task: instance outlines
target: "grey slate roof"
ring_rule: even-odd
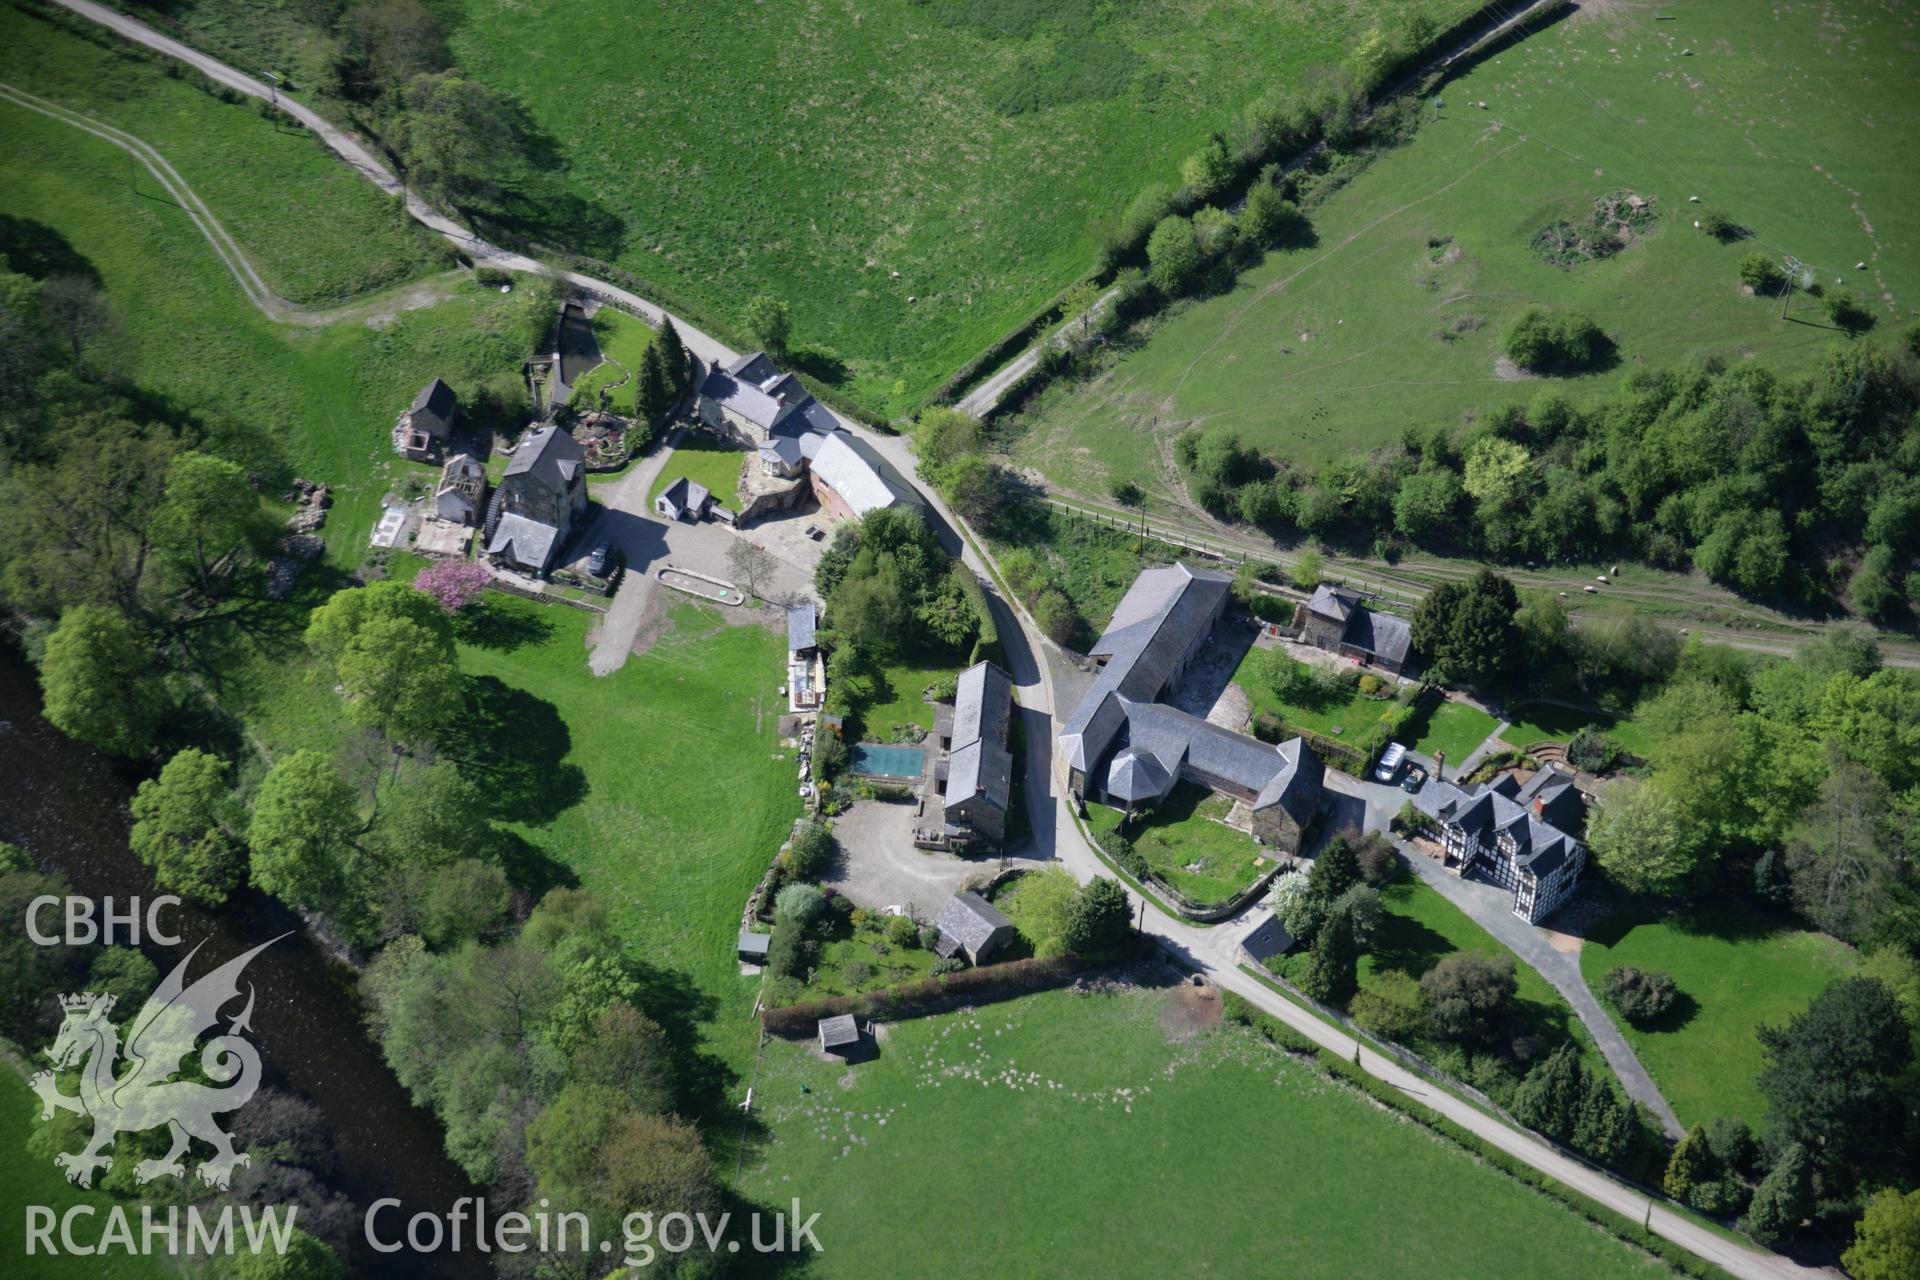
[[[739,931],[737,946],[737,955],[764,958],[769,954],[771,935],[759,933],[744,929]]]
[[[441,379],[436,377],[424,386],[418,394],[409,409],[410,416],[424,412],[444,426],[452,417],[457,404],[457,398],[451,387]]]
[[[1271,778],[1255,800],[1253,807],[1256,812],[1278,805],[1304,831],[1320,805],[1324,781],[1324,765],[1303,738],[1296,736],[1274,748],[1284,763],[1282,769]]]
[[[503,481],[524,475],[556,493],[566,493],[581,473],[584,462],[584,449],[570,434],[556,427],[548,426],[534,433],[515,448],[503,475]]]
[[[1345,623],[1350,618],[1352,610],[1359,605],[1360,598],[1358,593],[1349,588],[1322,583],[1316,589],[1308,605],[1310,612]]]
[[[699,512],[711,501],[711,494],[705,486],[683,476],[675,480],[660,496],[661,500],[669,504],[677,511],[692,511]]]
[[[559,532],[557,528],[518,514],[507,513],[502,516],[486,548],[488,554],[504,555],[520,564],[544,569],[554,549]]]
[[[1088,653],[1108,661],[1059,733],[1071,767],[1086,770],[1104,754],[1127,715],[1114,699],[1120,696],[1133,703],[1148,704],[1161,695],[1182,657],[1213,623],[1231,587],[1228,575],[1178,564],[1142,571],[1122,599],[1104,633]]]
[[[759,451],[764,455],[771,455],[789,468],[797,466],[807,457],[798,438],[782,435],[773,437]]]
[[[956,746],[982,739],[1005,745],[1009,717],[1012,705],[1012,683],[1009,675],[991,661],[982,661],[969,668],[958,677],[955,701],[953,740]]]
[[[790,653],[816,647],[817,608],[812,601],[804,601],[799,604],[787,607],[786,616],[788,646]]]
[[[1359,606],[1348,621],[1342,642],[1396,665],[1404,663],[1411,649],[1411,630],[1408,622],[1392,614]]]
[[[961,947],[973,954],[988,943],[997,930],[1014,928],[1010,919],[977,894],[970,891],[963,891],[956,894],[944,904],[935,919],[934,925],[940,936],[940,954],[950,956]],[[945,949],[949,943],[956,944],[950,949]]]
[[[977,740],[951,751],[948,760],[948,771],[943,798],[948,809],[977,798],[1003,812],[1009,804],[1012,770],[1012,757],[1006,749],[991,741]]]
[[[1106,788],[1109,794],[1129,804],[1163,798],[1171,789],[1173,778],[1152,756],[1124,749],[1116,755],[1110,766]]]
[[[1546,877],[1565,862],[1577,844],[1574,838],[1531,812],[1527,807],[1493,788],[1475,790],[1436,780],[1428,782],[1413,798],[1415,808],[1446,825],[1458,827],[1477,840],[1491,844],[1499,834],[1511,835],[1517,847],[1513,859],[1518,868],[1537,877]]]
[[[1248,935],[1242,942],[1243,948],[1258,962],[1283,954],[1292,948],[1295,941],[1277,916],[1270,916],[1268,920]]]

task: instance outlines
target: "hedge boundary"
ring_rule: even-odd
[[[949,1011],[955,1007],[996,1002],[1067,985],[1094,967],[1078,956],[1070,954],[1056,957],[1025,959],[937,976],[901,986],[763,1009],[761,1022],[766,1032],[795,1040],[812,1036],[819,1020],[848,1013],[892,1022]]]

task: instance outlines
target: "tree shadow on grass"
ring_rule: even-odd
[[[553,888],[579,888],[578,877],[570,866],[553,858],[543,849],[516,833],[495,827],[494,838],[498,843],[497,860],[512,886],[525,891],[535,903]]]
[[[40,282],[56,274],[78,276],[97,286],[102,282],[98,269],[55,228],[39,221],[0,214],[0,257],[7,259],[12,270]]]
[[[1676,990],[1672,1003],[1657,1017],[1633,1024],[1637,1030],[1652,1033],[1668,1033],[1680,1030],[1693,1021],[1700,1012],[1699,1003],[1685,991]]]
[[[463,614],[456,622],[456,634],[459,642],[485,649],[508,652],[530,645],[542,643],[552,635],[553,624],[544,614],[505,607],[497,601],[486,600],[479,607]]]
[[[1449,939],[1421,922],[1389,911],[1383,913],[1377,936],[1370,952],[1376,971],[1393,969],[1418,978],[1441,959],[1458,949]]]
[[[489,796],[489,817],[542,827],[586,796],[587,780],[579,766],[564,762],[571,749],[570,731],[552,704],[488,675],[467,679],[467,708],[439,743],[442,753]]]

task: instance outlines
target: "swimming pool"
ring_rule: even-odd
[[[851,769],[855,775],[895,779],[919,779],[923,768],[924,752],[921,748],[892,745],[870,744],[855,744],[851,749]]]

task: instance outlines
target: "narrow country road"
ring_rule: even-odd
[[[1143,929],[1215,983],[1414,1099],[1514,1158],[1633,1221],[1645,1221],[1662,1236],[1735,1275],[1753,1280],[1790,1280],[1836,1273],[1802,1267],[1791,1260],[1723,1236],[1663,1207],[1604,1173],[1568,1157],[1535,1136],[1507,1125],[1391,1061],[1363,1049],[1353,1039],[1244,973],[1238,963],[1240,926],[1197,927],[1132,896]],[[259,81],[91,0],[58,0],[63,6],[130,39],[184,61],[220,83],[259,99],[272,101],[321,137],[330,147],[389,194],[403,195],[410,214],[479,262],[509,270],[556,276],[658,322],[666,313],[656,305],[604,280],[559,270],[487,243],[436,211],[405,188],[360,142],[300,104],[276,95]],[[1057,711],[1049,647],[1023,609],[990,589],[989,598],[1000,632],[1008,669],[1016,682],[1028,742],[1026,787],[1035,856],[1055,858],[1082,880],[1109,873],[1082,833],[1055,773],[1052,724]],[[949,543],[990,586],[999,580],[987,551],[938,496],[922,486]],[[916,461],[904,438],[879,435],[849,423],[906,476],[918,484]],[[734,354],[720,342],[674,317],[688,348],[705,362],[724,361]],[[201,226],[212,242],[219,234]]]
[[[1062,324],[982,382],[959,401],[957,407],[976,417],[984,418],[995,410],[1008,392],[1037,366],[1043,353],[1049,349],[1063,346],[1068,341],[1068,331],[1081,317],[1068,317]],[[1088,320],[1097,319],[1118,293],[1118,289],[1109,289],[1092,303],[1085,314]]]

